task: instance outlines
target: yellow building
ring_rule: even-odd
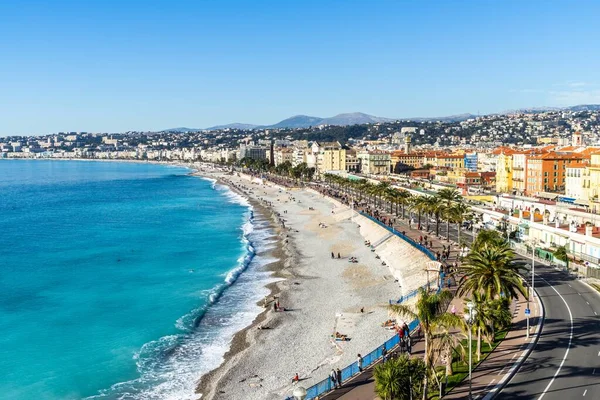
[[[318,157],[318,171],[322,173],[329,171],[346,171],[346,150],[340,148],[326,147],[320,150]]]
[[[512,169],[513,159],[512,154],[515,152],[507,148],[499,154],[497,158],[496,171],[496,191],[502,193],[507,193],[513,190],[513,176]]]

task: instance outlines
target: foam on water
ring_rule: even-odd
[[[269,293],[265,285],[273,280],[268,273],[260,271],[261,267],[276,260],[268,257],[256,257],[257,249],[273,248],[272,234],[267,220],[256,221],[250,203],[245,199],[225,186],[213,184],[213,188],[225,195],[229,201],[248,207],[247,219],[241,228],[245,253],[238,260],[238,265],[225,275],[223,283],[215,287],[205,294],[208,300],[205,305],[183,316],[176,321],[176,326],[182,334],[166,336],[145,344],[135,356],[136,363],[140,378],[116,384],[89,399],[152,400],[192,400],[198,398],[195,387],[200,376],[219,366],[230,346],[232,337],[237,332],[250,324],[262,309],[255,304]]]

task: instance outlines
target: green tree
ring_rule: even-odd
[[[433,335],[437,326],[444,324],[451,325],[453,321],[457,322],[457,316],[446,311],[450,302],[453,297],[452,293],[446,290],[433,294],[428,292],[424,289],[420,287],[419,292],[418,299],[414,305],[394,304],[389,305],[390,313],[398,317],[410,320],[419,320],[424,338],[425,350],[424,362],[428,372],[423,379],[423,400],[427,400],[428,376],[432,369],[433,365],[431,344]]]
[[[510,298],[517,298],[517,291],[525,296],[525,292],[519,271],[524,267],[514,261],[514,253],[506,243],[499,245],[485,243],[482,247],[473,248],[467,257],[461,267],[461,271],[465,276],[458,286],[457,291],[459,297],[468,293],[483,293],[490,300],[500,296],[501,293]]]
[[[553,253],[554,257],[557,259],[566,263],[567,270],[569,266],[568,251],[566,247],[567,246],[559,246]]]
[[[506,239],[497,231],[493,230],[482,229],[478,233],[476,238],[472,244],[472,250],[476,250],[481,249],[484,245],[499,246],[506,244]]]
[[[374,370],[375,387],[375,391],[382,400],[409,400],[413,398],[417,398],[422,395],[422,389],[421,384],[426,374],[426,367],[424,362],[421,358],[417,357],[411,359],[407,355],[403,355],[397,358],[389,360],[376,366]]]

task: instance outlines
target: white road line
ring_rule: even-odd
[[[587,305],[590,305],[590,303],[586,301]],[[470,316],[469,317],[470,319]]]
[[[596,370],[594,367],[592,374],[593,376],[595,374],[595,370]]]
[[[573,329],[574,331],[573,322],[573,318],[572,313],[568,304],[562,295],[558,292],[554,286],[550,285],[550,286],[558,295],[562,300],[566,307],[568,311],[570,319],[570,330],[569,341],[568,346],[561,362],[558,368],[553,377],[544,390],[538,400],[541,400],[555,380],[559,373],[566,360],[571,346],[573,335]],[[543,280],[549,284],[545,279]]]
[[[572,288],[571,284],[568,284],[568,286]]]
[[[597,313],[598,312],[594,311],[594,314],[597,315]]]
[[[587,392],[587,389],[586,389],[583,394],[583,396],[585,396]]]

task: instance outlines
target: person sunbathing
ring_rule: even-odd
[[[347,335],[342,334],[337,331],[335,333],[335,339],[338,340],[344,341],[348,340],[348,339]]]

